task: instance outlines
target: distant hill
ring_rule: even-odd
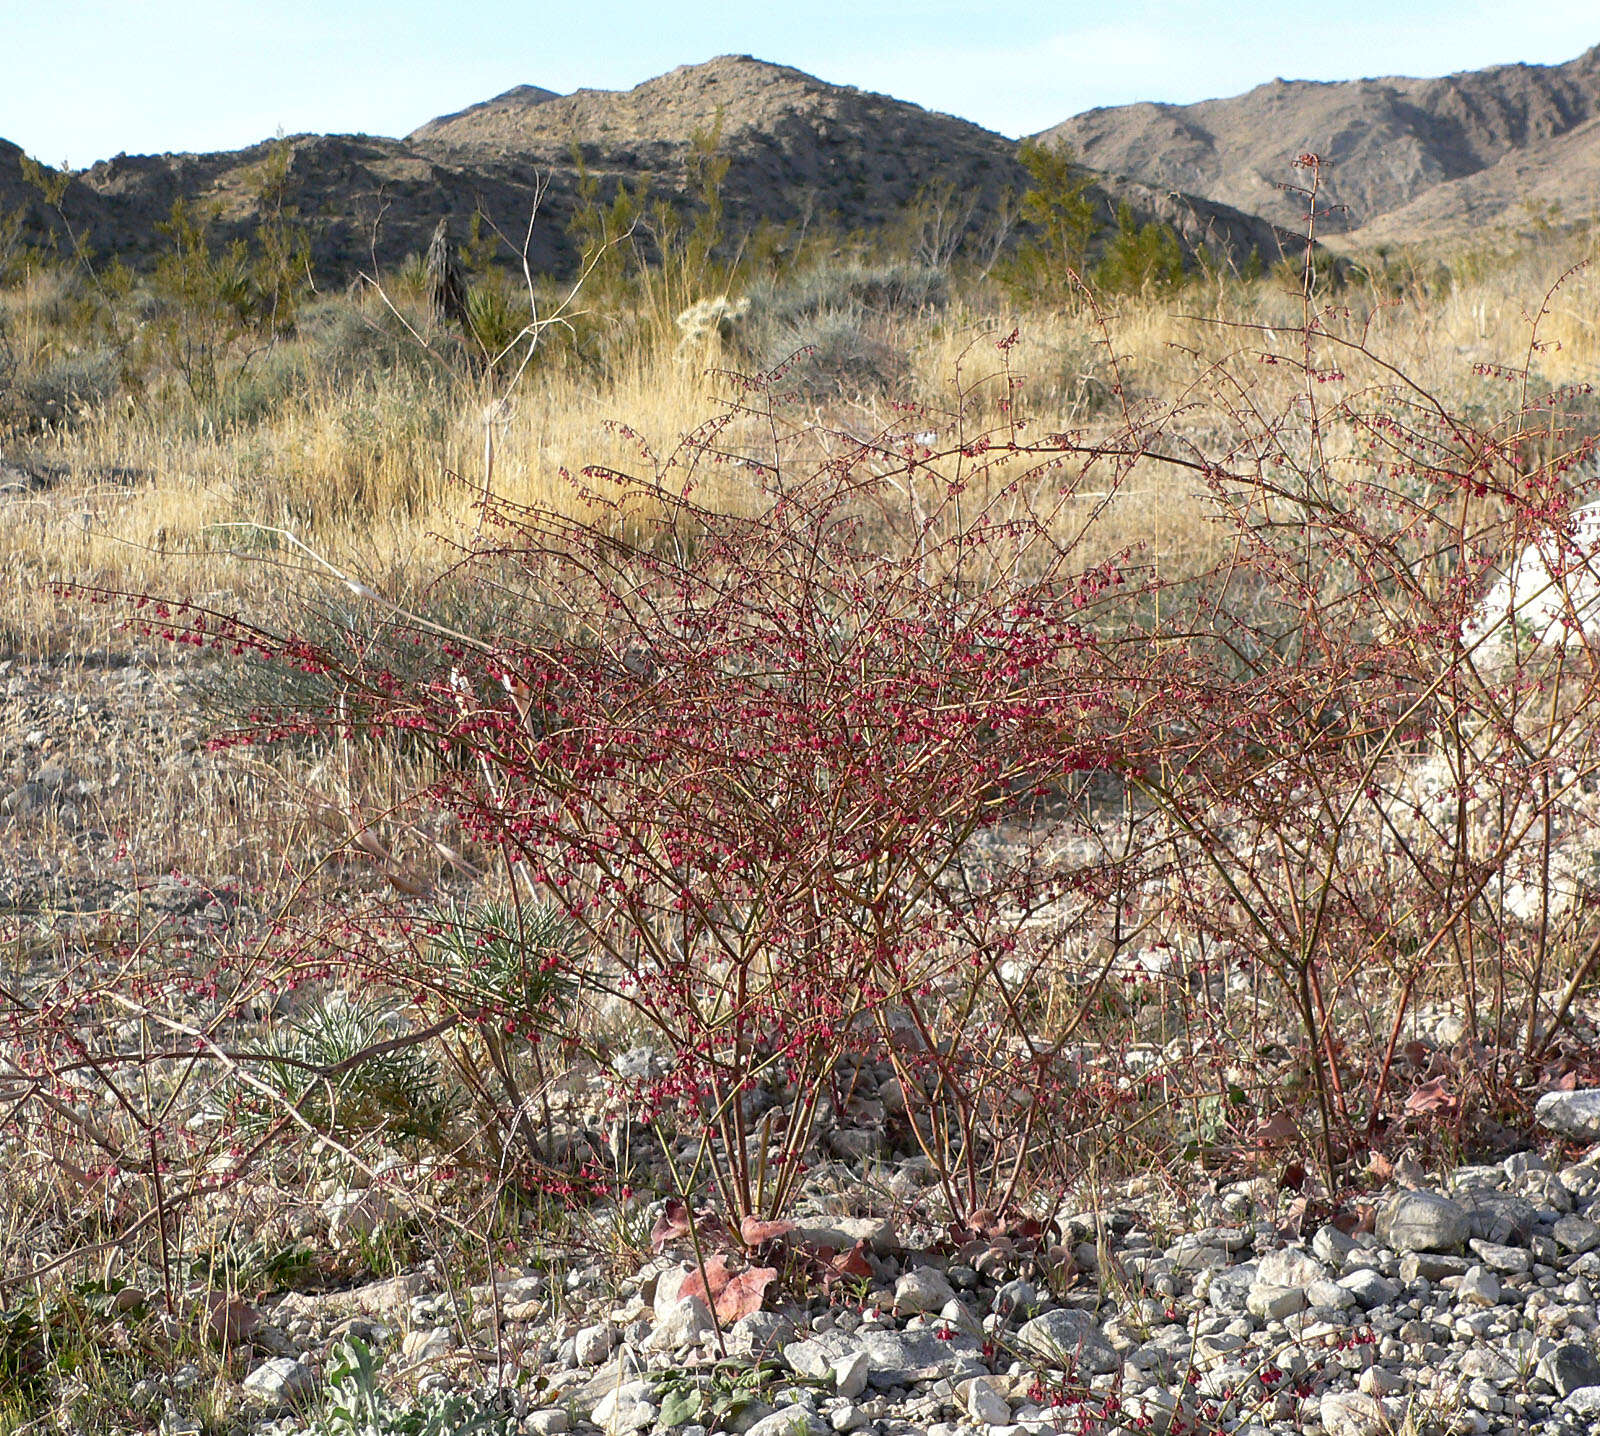
[[[728,56],[674,70],[626,91],[581,90],[567,96],[529,85],[424,124],[403,140],[365,136],[292,136],[285,199],[311,229],[315,267],[327,280],[347,277],[375,257],[386,266],[423,247],[437,219],[448,214],[462,230],[476,206],[509,232],[521,233],[536,183],[549,182],[531,257],[543,271],[569,272],[577,259],[567,232],[580,184],[575,152],[606,195],[643,179],[655,196],[683,200],[692,137],[716,130],[729,164],[723,196],[730,226],[750,229],[764,220],[801,226],[827,217],[846,230],[887,226],[923,189],[943,188],[976,229],[994,215],[1005,195],[1027,187],[1015,142],[969,122],[743,56]],[[260,178],[271,147],[266,143],[243,150],[199,155],[119,156],[73,175],[67,209],[100,249],[139,262],[163,243],[156,228],[179,197],[217,208],[223,236],[250,233],[260,216]],[[1190,249],[1206,248],[1225,262],[1243,263],[1254,250],[1276,258],[1279,242],[1270,224],[1230,207],[1129,180],[1106,178],[1095,192],[1105,219],[1125,200],[1141,221],[1157,218],[1174,225]],[[0,147],[0,207],[34,203],[18,172],[19,151]]]
[[[1411,237],[1515,220],[1525,198],[1557,203],[1572,217],[1593,211],[1600,164],[1593,121],[1600,116],[1600,45],[1562,66],[1505,65],[1433,79],[1368,79],[1345,82],[1274,81],[1236,97],[1186,105],[1140,104],[1090,110],[1046,130],[1040,138],[1068,142],[1087,166],[1215,200],[1292,228],[1300,225],[1304,204],[1278,187],[1291,179],[1296,155],[1309,150],[1324,157],[1324,201],[1347,208],[1323,222],[1328,232],[1354,231],[1352,238]]]

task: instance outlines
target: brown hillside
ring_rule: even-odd
[[[537,182],[549,183],[531,257],[540,270],[569,272],[576,258],[567,231],[579,192],[574,146],[605,196],[643,181],[654,196],[682,201],[688,194],[686,167],[693,136],[718,128],[729,165],[723,195],[729,226],[736,232],[767,221],[798,226],[829,218],[846,230],[889,226],[923,190],[943,190],[976,232],[1027,182],[1013,141],[965,121],[745,57],[726,57],[672,71],[626,92],[583,90],[563,97],[530,85],[425,124],[405,140],[360,136],[291,137],[286,201],[311,231],[316,269],[336,281],[377,260],[386,267],[421,248],[440,216],[453,215],[460,230],[477,207],[508,232],[521,233]],[[199,155],[118,156],[74,176],[68,211],[91,229],[96,248],[140,261],[165,243],[156,228],[180,197],[216,211],[222,238],[250,234],[259,218],[261,178],[271,149],[265,144],[238,151]],[[1104,219],[1125,199],[1141,221],[1157,217],[1174,225],[1191,249],[1204,246],[1224,261],[1242,262],[1253,249],[1274,258],[1279,242],[1270,225],[1223,205],[1109,178],[1097,191]],[[12,209],[16,161],[0,151],[0,204]]]
[[[1558,142],[1600,114],[1600,49],[1599,45],[1566,65],[1505,65],[1436,79],[1390,78],[1331,83],[1278,80],[1236,97],[1182,106],[1142,104],[1088,111],[1045,131],[1043,138],[1067,142],[1094,168],[1218,200],[1292,228],[1301,222],[1302,202],[1279,188],[1298,153],[1311,150],[1325,157],[1325,199],[1346,209],[1324,222],[1328,230],[1356,230],[1401,211],[1432,191],[1497,167],[1511,156],[1529,156],[1551,198],[1565,199],[1567,189],[1555,161],[1537,158],[1554,143],[1553,155],[1572,153]],[[1481,224],[1497,196],[1515,204],[1514,164],[1488,186],[1450,189],[1415,212],[1415,224]],[[1576,176],[1571,189],[1575,198],[1584,185]]]

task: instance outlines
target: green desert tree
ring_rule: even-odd
[[[1027,139],[1021,146],[1017,156],[1032,181],[1021,197],[1021,215],[1025,237],[1010,257],[995,269],[996,276],[1022,301],[1058,305],[1071,304],[1081,291],[1093,245],[1102,226],[1091,172],[1078,164],[1070,148]]]
[[[1185,279],[1182,249],[1176,232],[1171,225],[1153,220],[1140,225],[1130,205],[1125,200],[1117,206],[1117,230],[1107,243],[1103,256],[1092,273],[1096,287],[1108,293],[1166,293],[1180,287]]]

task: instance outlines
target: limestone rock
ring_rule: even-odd
[[[1395,1251],[1414,1253],[1451,1251],[1462,1246],[1471,1234],[1469,1213],[1459,1204],[1437,1193],[1419,1190],[1398,1194],[1383,1206],[1378,1215],[1377,1236]]]
[[[1021,1347],[1061,1367],[1105,1375],[1120,1370],[1121,1360],[1089,1313],[1070,1309],[1059,1309],[1033,1318],[1019,1329],[1018,1342]]]
[[[1563,1092],[1544,1093],[1535,1106],[1535,1119],[1542,1126],[1561,1135],[1589,1141],[1600,1140],[1600,1088]]]

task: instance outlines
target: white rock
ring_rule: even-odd
[[[608,1392],[596,1403],[592,1415],[593,1423],[612,1436],[618,1436],[648,1427],[654,1423],[657,1409],[651,1398],[653,1391],[652,1385],[645,1381],[623,1382]]]
[[[1485,1266],[1498,1273],[1511,1274],[1529,1271],[1532,1263],[1531,1253],[1522,1248],[1490,1242],[1485,1240],[1474,1239],[1469,1242],[1469,1247],[1482,1261]]]
[[[933,1268],[916,1268],[901,1275],[896,1284],[893,1301],[893,1311],[899,1315],[937,1313],[949,1302],[955,1299],[954,1289],[943,1273]]]
[[[682,1287],[694,1269],[687,1265],[678,1265],[661,1272],[657,1279],[653,1300],[653,1314],[656,1321],[662,1320],[677,1302]]]
[[[1305,1252],[1294,1248],[1284,1248],[1269,1253],[1259,1261],[1256,1279],[1257,1283],[1264,1286],[1302,1288],[1325,1277],[1327,1273],[1320,1262]]]
[[[616,1344],[618,1333],[615,1325],[608,1321],[581,1328],[574,1337],[574,1359],[580,1366],[596,1366],[605,1360]]]
[[[1407,1384],[1405,1377],[1382,1366],[1371,1366],[1362,1371],[1357,1383],[1362,1393],[1378,1398],[1395,1395],[1404,1390]]]
[[[1593,1250],[1600,1245],[1600,1227],[1582,1217],[1568,1214],[1561,1217],[1553,1226],[1552,1234],[1561,1247],[1575,1254],[1582,1254]]]
[[[1038,1316],[1025,1323],[1016,1335],[1020,1347],[1066,1369],[1084,1370],[1092,1374],[1107,1374],[1121,1370],[1121,1359],[1089,1313],[1071,1309],[1059,1309]]]
[[[1011,1417],[1011,1407],[988,1377],[978,1377],[961,1384],[958,1391],[969,1417],[976,1422],[992,1426],[1009,1424]]]
[[[523,1427],[537,1436],[561,1436],[570,1430],[570,1416],[566,1410],[558,1408],[551,1408],[532,1412],[523,1418]]]
[[[401,1344],[401,1353],[404,1360],[420,1363],[436,1360],[454,1350],[455,1342],[452,1332],[446,1327],[414,1330],[405,1334]]]
[[[1500,1304],[1501,1290],[1498,1278],[1483,1265],[1474,1265],[1463,1275],[1457,1288],[1457,1298],[1464,1303],[1485,1307],[1491,1307]]]
[[[1399,1193],[1380,1208],[1376,1225],[1379,1238],[1397,1252],[1417,1253],[1449,1251],[1462,1246],[1470,1234],[1470,1217],[1459,1204],[1437,1193],[1419,1190]]]
[[[1321,1280],[1310,1283],[1305,1289],[1308,1300],[1311,1306],[1339,1309],[1358,1304],[1358,1298],[1355,1292],[1337,1282],[1328,1280]]]
[[[676,1303],[663,1318],[659,1320],[643,1344],[645,1349],[655,1352],[676,1352],[697,1344],[716,1330],[710,1310],[700,1298],[691,1296]]]
[[[331,1242],[341,1247],[370,1236],[382,1226],[397,1220],[403,1215],[400,1208],[381,1191],[369,1188],[342,1188],[335,1191],[321,1204],[321,1212],[328,1224]]]
[[[1257,1283],[1249,1289],[1246,1299],[1246,1309],[1253,1315],[1264,1321],[1282,1320],[1305,1309],[1308,1303],[1305,1289],[1300,1287],[1272,1286]]]
[[[1377,1436],[1384,1428],[1386,1420],[1384,1409],[1375,1397],[1361,1392],[1330,1392],[1322,1396],[1319,1409],[1321,1422],[1328,1436]]]
[[[871,1365],[870,1359],[866,1351],[858,1351],[839,1358],[832,1366],[836,1394],[852,1401],[866,1390]]]
[[[1479,661],[1498,662],[1533,645],[1560,647],[1582,644],[1587,636],[1600,637],[1600,516],[1600,503],[1574,509],[1564,530],[1545,533],[1523,549],[1489,591],[1471,618],[1463,626],[1462,639]]]
[[[1568,1411],[1581,1416],[1592,1418],[1600,1417],[1600,1384],[1575,1388],[1569,1392],[1563,1400],[1563,1405]]]
[[[1541,1125],[1560,1134],[1584,1140],[1600,1140],[1600,1089],[1583,1089],[1569,1092],[1549,1092],[1540,1097],[1535,1107],[1535,1119]]]
[[[288,1357],[275,1357],[250,1372],[243,1382],[243,1389],[252,1399],[269,1408],[282,1409],[307,1400],[315,1392],[317,1383],[314,1373],[299,1361]]]
[[[797,1404],[787,1406],[760,1419],[747,1429],[746,1436],[826,1436],[830,1429],[817,1415],[803,1406]]]

